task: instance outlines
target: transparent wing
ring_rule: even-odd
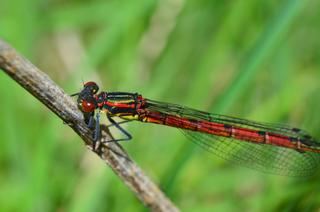
[[[234,164],[238,164],[244,166],[264,172],[269,173],[288,176],[303,177],[311,175],[316,171],[319,164],[319,160],[320,158],[318,153],[308,152],[304,152],[302,153],[295,150],[276,146],[251,143],[237,140],[230,138],[217,136],[193,131],[181,130],[186,137],[202,148]]]
[[[160,112],[168,115],[172,115],[188,119],[202,121],[206,121],[218,123],[231,125],[236,127],[240,127],[260,131],[265,131],[274,133],[289,137],[298,139],[305,144],[313,147],[320,148],[320,143],[314,138],[305,131],[297,128],[293,128],[289,126],[282,124],[277,124],[261,122],[254,121],[232,117],[228,116],[205,112],[186,107],[180,105],[161,102],[147,99],[148,105],[148,110]]]
[[[238,164],[264,172],[282,175],[302,177],[311,175],[316,171],[320,161],[320,154],[312,152],[300,152],[294,149],[273,145],[255,143],[241,140],[231,137],[225,137],[194,131],[182,129],[184,135],[202,148],[224,159],[233,163]],[[258,122],[221,115],[207,113],[178,105],[165,103],[151,100],[148,100],[148,110],[155,111],[165,114],[183,118],[184,119],[201,121],[205,121],[224,124],[247,129],[251,129],[259,131],[264,131],[298,139],[303,143],[313,148],[320,148],[320,143],[306,132],[302,130],[284,125]]]

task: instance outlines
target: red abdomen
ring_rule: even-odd
[[[152,123],[160,124],[183,129],[205,133],[218,136],[227,137],[231,137],[240,140],[260,144],[266,144],[279,146],[294,149],[300,151],[315,151],[302,143],[297,139],[282,135],[266,131],[260,131],[252,129],[215,122],[214,121],[210,122],[205,120],[190,119],[173,115],[168,115],[163,113],[151,111],[147,111],[145,115],[141,121]]]

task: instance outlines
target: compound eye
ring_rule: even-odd
[[[86,83],[85,82],[84,87],[89,90],[91,94],[96,94],[98,92],[99,88],[97,84],[94,82],[90,81]]]
[[[84,87],[93,86],[97,86],[97,84],[95,82],[91,81],[87,82],[84,84]]]
[[[94,103],[83,100],[82,103],[82,110],[85,112],[93,112],[96,108]]]

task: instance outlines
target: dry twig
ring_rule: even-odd
[[[87,127],[83,120],[82,113],[78,110],[74,101],[57,85],[45,74],[38,69],[30,62],[21,56],[11,47],[0,39],[0,68],[10,76],[14,80],[39,100],[73,129],[82,139],[86,145],[91,146],[92,144],[92,133]],[[173,204],[156,185],[146,175],[119,145],[115,143],[109,143],[108,145],[101,148],[101,151],[95,153],[99,155],[100,158],[104,160],[123,181],[147,207],[154,211],[179,211]],[[104,136],[110,139],[110,135],[104,132],[103,136]]]

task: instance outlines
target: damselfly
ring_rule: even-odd
[[[77,102],[79,108],[84,115],[85,121],[94,131],[93,139],[96,141],[100,139],[100,112],[104,112],[111,124],[120,130],[127,137],[120,139],[116,139],[112,141],[117,142],[125,140],[130,140],[132,137],[125,129],[120,126],[123,123],[134,120],[149,123],[164,125],[181,129],[184,135],[206,150],[223,158],[229,161],[262,171],[276,174],[292,176],[306,176],[310,175],[316,171],[319,164],[320,154],[320,143],[306,132],[300,129],[278,124],[264,123],[204,112],[179,105],[156,101],[145,98],[136,93],[120,92],[102,92],[98,93],[99,87],[95,82],[86,82],[81,92],[71,95],[78,96]],[[116,122],[112,117],[119,117],[125,121],[120,122]]]

